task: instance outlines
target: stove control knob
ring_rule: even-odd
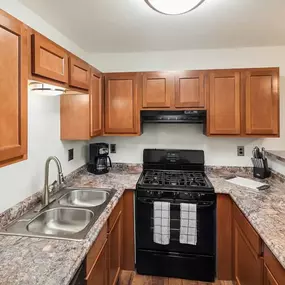
[[[175,198],[179,198],[180,196],[180,192],[175,192],[174,195]]]
[[[147,193],[149,196],[153,196],[154,192],[153,194],[153,191],[147,191]]]
[[[158,193],[157,191],[157,197],[162,197],[163,195],[163,191],[159,191]]]

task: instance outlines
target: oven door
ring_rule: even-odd
[[[136,245],[137,249],[147,250],[151,250],[186,253],[205,255],[215,255],[215,237],[216,231],[215,229],[216,201],[203,201],[199,202],[195,201],[160,199],[137,197],[136,200]],[[166,202],[170,202],[170,243],[167,245],[161,245],[154,242],[153,239],[154,222],[153,217],[153,201]],[[182,244],[179,242],[180,230],[180,203],[193,203],[197,204],[197,244],[195,245]]]

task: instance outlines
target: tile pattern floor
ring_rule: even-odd
[[[121,275],[119,280],[118,285],[234,285],[234,283],[230,281],[217,281],[214,283],[201,282],[170,278],[159,277],[147,276],[139,275],[133,272],[129,271],[123,271]]]

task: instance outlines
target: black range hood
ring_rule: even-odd
[[[141,111],[142,124],[143,123],[191,123],[195,124],[197,123],[204,124],[206,120],[206,111],[204,110],[184,110],[182,111]]]

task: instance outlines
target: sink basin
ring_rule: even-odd
[[[88,188],[65,188],[58,193],[57,192],[53,198],[53,202],[49,204],[46,208],[42,208],[40,204],[36,209],[32,209],[6,228],[0,229],[0,235],[9,235],[56,239],[71,240],[83,240],[102,213],[107,205],[116,193],[116,189],[101,189]]]
[[[107,199],[109,195],[108,191],[103,190],[89,189],[79,189],[77,190],[73,190],[69,192],[63,196],[59,199],[59,204],[63,206],[84,207],[94,207],[102,205]]]
[[[35,217],[27,226],[27,231],[32,233],[39,234],[60,236],[69,235],[75,234],[85,229],[91,221],[94,215],[92,211],[86,209],[66,208],[55,208],[46,211]]]

